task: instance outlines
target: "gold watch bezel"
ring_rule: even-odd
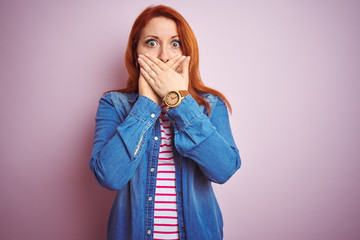
[[[179,91],[180,90],[171,90],[169,91],[165,94],[165,95],[163,100],[166,106],[169,108],[177,107],[181,102],[183,98]],[[176,104],[171,104],[167,102],[167,96],[172,93],[176,93],[178,97],[178,100]]]

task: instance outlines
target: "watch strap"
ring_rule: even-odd
[[[188,95],[190,94],[188,90],[179,90],[180,95],[184,98]]]

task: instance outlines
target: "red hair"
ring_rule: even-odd
[[[111,90],[104,93],[104,94],[112,91],[127,92],[133,92],[138,91],[139,68],[137,62],[137,48],[140,36],[142,30],[153,17],[164,17],[173,20],[177,26],[177,30],[182,46],[182,54],[191,57],[189,68],[189,92],[198,104],[205,106],[208,111],[209,116],[211,109],[209,103],[198,93],[209,93],[221,97],[228,107],[230,112],[232,111],[230,104],[224,95],[214,89],[205,86],[201,79],[199,69],[199,52],[196,38],[191,28],[187,22],[178,12],[171,8],[163,5],[159,5],[157,6],[151,6],[145,9],[136,19],[130,33],[125,56],[125,63],[129,76],[126,88],[115,90]]]

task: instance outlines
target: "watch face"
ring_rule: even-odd
[[[170,106],[172,106],[176,105],[179,101],[180,98],[177,92],[169,92],[166,96],[166,100],[165,98],[166,103]]]

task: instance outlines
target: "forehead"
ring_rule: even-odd
[[[178,34],[177,32],[177,28],[176,24],[173,20],[163,17],[155,17],[150,20],[147,25],[143,28],[142,33],[142,37],[145,37],[149,35],[153,35],[161,37],[171,37]]]

